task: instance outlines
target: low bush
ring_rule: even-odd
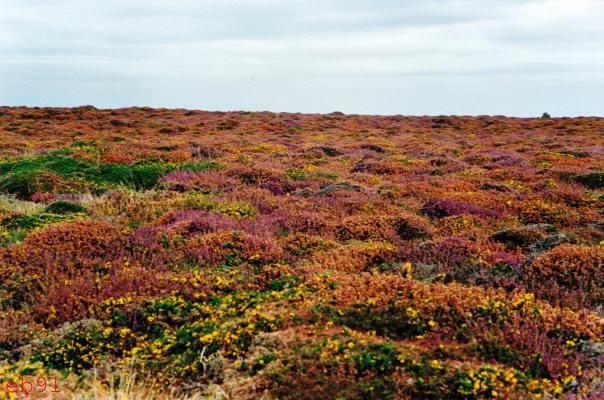
[[[57,201],[52,203],[45,208],[45,212],[55,214],[60,214],[85,213],[87,212],[86,208],[78,204],[66,201]]]
[[[532,289],[542,297],[555,301],[558,296],[562,296],[563,303],[576,299],[574,305],[593,306],[601,305],[604,300],[604,247],[592,247],[569,244],[562,244],[536,257],[533,262],[526,266],[524,277]]]
[[[575,179],[578,182],[592,189],[604,188],[604,172],[590,172],[592,173],[583,174],[576,176]]]

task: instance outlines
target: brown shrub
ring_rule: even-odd
[[[553,279],[561,285],[571,288],[578,288],[586,290],[604,286],[604,248],[600,247],[592,247],[567,244],[563,244],[537,257],[531,265],[527,267],[526,272],[528,278],[544,281],[543,280]]]
[[[0,257],[0,262],[10,265],[22,274],[41,274],[50,276],[57,271],[68,275],[83,269],[89,269],[106,263],[108,253],[119,245],[120,235],[119,228],[109,223],[100,221],[70,221],[51,225],[41,230],[32,233],[21,243],[6,250]]]
[[[353,242],[345,246],[339,247],[332,250],[324,251],[315,254],[306,268],[309,271],[332,270],[353,273],[366,271],[370,267],[379,265],[385,262],[393,262],[395,254],[394,246],[387,242],[369,242]]]

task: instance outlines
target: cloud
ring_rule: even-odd
[[[602,1],[578,0],[449,0],[445,1],[347,0],[156,0],[106,1],[49,0],[4,0],[0,20],[0,104],[71,105],[90,103],[105,107],[148,105],[218,109],[262,109],[315,112],[394,113],[444,114],[449,113],[535,115],[547,110],[556,115],[600,114],[604,113],[604,5]]]

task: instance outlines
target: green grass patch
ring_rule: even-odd
[[[0,192],[13,194],[20,199],[28,199],[37,192],[85,192],[100,193],[112,187],[124,186],[137,190],[147,190],[156,186],[160,178],[173,170],[182,169],[201,171],[221,168],[216,162],[184,163],[176,164],[157,159],[153,159],[138,161],[131,164],[119,164],[115,163],[101,164],[75,157],[71,147],[44,153],[30,157],[15,159],[0,163]]]

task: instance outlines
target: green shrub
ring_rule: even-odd
[[[78,204],[66,201],[56,201],[46,207],[45,210],[46,213],[57,214],[61,214],[61,215],[65,214],[76,213],[87,213],[86,208]]]
[[[293,180],[302,180],[306,179],[306,175],[304,171],[300,169],[295,169],[291,168],[285,171],[285,176]]]
[[[110,335],[105,333],[102,329],[102,325],[97,321],[91,320],[82,320],[71,324],[67,324],[56,331],[50,333],[40,341],[33,353],[32,361],[37,362],[41,362],[46,366],[54,369],[68,371],[79,371],[93,367],[104,357],[111,345]]]
[[[336,173],[330,172],[318,172],[317,171],[316,176],[323,177],[327,179],[333,180],[337,180],[338,179],[338,175]]]
[[[177,169],[184,170],[190,170],[196,172],[211,170],[220,169],[220,164],[215,162],[211,161],[209,162],[199,162],[195,163],[191,162],[186,162],[179,165]]]
[[[83,172],[93,167],[93,163],[72,157],[70,149],[65,149],[56,151],[45,153],[35,157],[24,158],[0,163],[0,191],[13,194],[20,199],[27,199],[37,192],[49,192],[54,190],[61,178],[67,178],[77,184],[81,179]]]
[[[18,199],[25,200],[31,198],[32,195],[37,192],[47,192],[52,191],[54,184],[53,174],[45,171],[37,170],[17,170],[0,177],[0,191],[5,193],[14,194]]]
[[[371,371],[377,374],[386,375],[390,374],[399,363],[397,357],[400,353],[392,342],[384,342],[382,343],[372,343],[366,348],[357,353],[352,356],[356,368],[358,372]]]
[[[591,189],[604,188],[604,172],[592,172],[590,173],[583,174],[575,177],[575,180]]]

